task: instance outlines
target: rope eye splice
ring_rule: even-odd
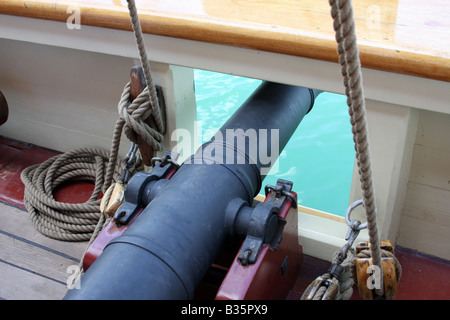
[[[356,201],[351,204],[347,210],[345,215],[345,219],[346,223],[349,227],[345,239],[347,242],[343,247],[337,254],[336,258],[342,263],[347,257],[348,253],[359,234],[361,230],[366,229],[367,227],[367,222],[362,224],[359,220],[350,220],[350,216],[353,210],[357,207],[364,204],[362,199]]]
[[[353,290],[354,279],[352,272],[353,268],[354,252],[352,246],[359,234],[361,230],[367,228],[367,223],[362,224],[359,220],[350,220],[350,215],[355,208],[363,204],[363,200],[358,200],[351,204],[347,210],[345,215],[345,219],[348,226],[348,230],[345,239],[347,242],[342,248],[335,253],[334,258],[330,267],[326,273],[316,278],[308,287],[302,295],[301,300],[348,300],[352,296]]]
[[[345,215],[345,219],[348,229],[345,239],[348,242],[339,250],[335,254],[330,267],[326,273],[318,277],[310,284],[302,295],[301,300],[347,300],[351,298],[353,293],[353,284],[357,284],[360,297],[364,300],[390,300],[395,298],[397,291],[397,285],[401,276],[401,266],[394,254],[393,244],[387,240],[380,242],[380,246],[382,255],[382,270],[378,270],[377,266],[373,265],[370,248],[371,244],[368,242],[361,242],[357,244],[356,249],[351,248],[358,237],[360,231],[367,228],[367,223],[362,223],[358,220],[351,220],[350,216],[353,210],[360,205],[365,205],[362,199],[352,203],[347,210]],[[384,295],[379,295],[375,289],[382,289]]]

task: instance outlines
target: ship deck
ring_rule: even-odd
[[[42,162],[59,153],[54,151],[30,144],[0,137],[0,175],[3,181],[0,188],[0,299],[11,300],[58,300],[64,297],[67,290],[66,285],[67,281],[72,274],[68,266],[77,265],[86,248],[87,242],[66,242],[51,239],[39,233],[33,226],[23,203],[24,187],[20,179],[20,174],[23,169],[33,164]],[[403,272],[399,285],[397,299],[410,300],[448,299],[450,291],[450,262],[420,253],[411,249],[396,247],[396,254],[402,266]],[[289,299],[298,299],[311,281],[329,269],[330,262],[304,255],[302,267]],[[65,186],[56,191],[54,195],[57,200],[69,202],[83,202],[88,198],[93,186],[87,182],[77,182]],[[356,287],[352,299],[360,299]]]
[[[123,87],[122,81],[110,82],[93,95],[89,82],[82,77],[73,82],[66,82],[70,73],[82,74],[86,70],[91,82],[101,84],[128,72],[129,58],[136,57],[135,48],[130,36],[129,14],[124,0],[83,0],[56,3],[52,0],[5,0],[0,3],[2,50],[3,72],[1,79],[2,89],[14,106],[9,127],[1,134],[62,150],[54,141],[60,140],[65,149],[69,143],[63,134],[72,135],[74,141],[85,141],[92,138],[83,132],[84,119],[72,123],[55,121],[51,116],[60,114],[60,104],[65,103],[75,87],[84,100],[72,104],[78,106],[89,100],[90,112],[112,115],[96,107],[112,105],[110,87]],[[394,0],[354,2],[355,20],[365,83],[366,98],[376,101],[376,110],[388,106],[385,118],[396,122],[396,112],[403,115],[400,134],[395,130],[391,137],[408,137],[413,126],[414,108],[428,111],[420,114],[420,131],[415,147],[418,155],[427,154],[419,162],[405,148],[405,158],[395,149],[395,158],[380,170],[388,179],[378,184],[392,187],[403,180],[403,173],[385,171],[413,160],[417,169],[412,176],[413,190],[426,191],[430,201],[417,200],[407,209],[424,206],[437,213],[430,223],[415,212],[406,217],[407,240],[421,238],[436,231],[426,245],[432,248],[445,247],[448,234],[448,210],[444,203],[448,196],[448,178],[438,179],[446,176],[450,146],[435,136],[445,137],[448,112],[450,69],[448,43],[450,5],[444,1]],[[151,60],[164,64],[206,69],[342,93],[343,86],[338,71],[336,45],[327,1],[224,1],[206,0],[189,2],[176,0],[167,1],[137,0],[143,31],[151,44]],[[35,230],[23,205],[23,186],[19,173],[31,164],[39,163],[59,152],[1,137],[0,142],[0,175],[4,181],[0,185],[0,299],[61,299],[66,291],[67,267],[78,264],[87,243],[60,242],[45,237]],[[397,299],[448,299],[450,295],[450,262],[397,246],[396,251],[403,268],[403,273]],[[302,268],[290,299],[297,299],[310,282],[329,268],[329,262],[305,255]],[[58,191],[55,198],[69,202],[83,202],[93,187],[88,183],[76,183]],[[379,201],[386,202],[388,197],[399,199],[397,205],[402,207],[401,191],[387,189],[377,193],[387,196]],[[47,70],[58,70],[44,91],[41,82],[43,72],[53,74]],[[81,19],[81,30],[73,29],[70,23],[77,11]],[[21,85],[16,70],[26,70],[27,85]],[[384,143],[386,136],[383,132],[382,162],[388,152]],[[392,142],[392,150],[401,145],[401,138]],[[404,191],[410,199],[417,199],[417,193]],[[46,112],[29,106],[46,105]],[[399,113],[402,106],[408,106],[408,113]],[[98,82],[90,70],[97,69]],[[28,89],[34,87],[40,88],[39,94]],[[109,131],[104,138],[97,141],[109,141]],[[433,153],[430,161],[427,149]],[[110,60],[99,65],[107,56]],[[394,213],[386,213],[390,220]],[[84,114],[84,109],[73,108]],[[99,126],[97,134],[104,131]]]

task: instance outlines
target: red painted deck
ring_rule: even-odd
[[[408,300],[438,300],[450,299],[450,262],[425,255],[409,249],[396,247],[396,252],[398,259],[402,265],[403,273],[399,286],[397,299]],[[20,174],[23,169],[33,164],[42,162],[58,153],[54,151],[6,138],[0,136],[0,176],[2,180],[0,187],[0,202],[4,203],[1,210],[15,210],[27,215],[23,202],[24,187],[20,179]],[[318,276],[324,273],[329,267],[329,262],[304,255],[301,271],[295,286],[295,292],[289,297],[293,299],[299,298],[304,289]],[[83,202],[88,199],[93,187],[91,183],[78,182],[61,188],[56,192],[55,196],[59,201],[74,202]],[[1,235],[26,243],[30,246],[43,247],[47,248],[47,244],[38,246],[31,237],[36,235],[36,232],[27,232],[28,236],[14,234],[22,227],[1,223],[0,228]],[[8,248],[0,245],[0,264],[8,265],[8,273],[13,274],[12,268],[20,268],[21,274],[28,272],[33,274],[33,276],[51,278],[6,260],[3,256],[7,255]],[[8,292],[4,287],[0,293],[0,299],[9,299],[8,295],[1,292]],[[53,279],[54,282],[58,282],[60,286],[64,285],[64,279],[60,280]],[[0,213],[5,219],[9,212],[2,211]],[[356,289],[352,299],[359,299]],[[21,295],[11,295],[16,299],[21,299]],[[56,295],[48,297],[54,299],[60,297]],[[71,264],[75,263],[77,258],[67,257],[75,261]],[[3,281],[0,274],[0,284]],[[60,241],[56,247],[61,246]],[[71,242],[66,245],[71,246]],[[60,249],[50,249],[56,251]]]

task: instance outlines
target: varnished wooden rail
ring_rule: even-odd
[[[275,0],[248,1],[244,0],[164,0],[136,0],[144,33],[234,46],[334,62],[338,59],[328,0],[279,1]],[[353,1],[355,18],[361,57],[361,62],[364,67],[446,81],[450,81],[450,2],[441,0],[375,0],[371,1]],[[82,0],[67,2],[44,0],[2,0],[0,4],[0,14],[4,14],[66,22],[77,9],[80,13],[80,25],[85,25],[124,30],[131,30],[131,26],[125,0]]]

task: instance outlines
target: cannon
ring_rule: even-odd
[[[261,268],[264,259],[276,258],[276,278],[286,282],[278,296],[285,295],[287,289],[295,277],[301,262],[301,247],[298,243],[296,212],[297,199],[289,181],[279,180],[276,186],[266,186],[266,202],[258,203],[253,200],[262,189],[262,182],[269,168],[287,143],[305,115],[310,111],[319,92],[311,89],[269,82],[263,82],[221,128],[211,140],[203,145],[179,167],[173,160],[169,151],[154,167],[150,173],[141,172],[132,177],[125,191],[125,201],[118,210],[111,224],[111,228],[120,230],[119,235],[108,240],[101,249],[98,256],[90,262],[78,288],[68,292],[64,299],[193,299],[197,288],[214,267],[215,263],[229,243],[239,239],[239,246],[230,265],[217,269],[227,272],[217,293],[216,299],[274,298],[263,292],[278,290],[264,290],[259,287],[268,268]],[[233,274],[247,275],[250,270],[254,270],[252,277],[253,288],[241,281],[246,288],[238,289],[239,285],[232,285]],[[258,291],[263,296],[254,296]],[[243,291],[237,294],[235,289]]]

